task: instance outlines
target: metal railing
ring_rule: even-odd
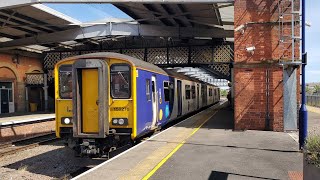
[[[307,105],[311,106],[320,107],[320,95],[306,95],[307,101]]]
[[[43,85],[44,83],[44,73],[26,73],[26,80],[25,80],[27,85]]]

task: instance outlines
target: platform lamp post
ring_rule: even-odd
[[[299,112],[299,146],[301,150],[304,146],[308,131],[307,133],[308,114],[306,106],[306,97],[305,78],[305,67],[307,63],[307,54],[305,48],[305,25],[306,27],[305,20],[305,1],[307,0],[301,0],[302,10],[302,31],[301,29],[302,37],[302,42],[301,40],[302,46],[302,65],[301,69],[302,75],[301,80],[302,78],[301,87],[301,106]]]

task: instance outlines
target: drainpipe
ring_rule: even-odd
[[[44,78],[44,87],[43,88],[44,92],[45,106],[45,111],[48,111],[48,91],[47,78],[47,74],[43,74]]]
[[[305,50],[305,0],[300,1],[302,2],[302,31],[301,29],[302,34],[302,65],[301,69],[302,75],[301,80],[302,78],[301,87],[301,106],[299,112],[299,146],[301,150],[304,147],[306,138],[307,136],[307,122],[308,114],[306,106],[306,100],[305,81],[305,67],[307,63],[306,61],[307,59],[307,54]]]
[[[270,117],[269,102],[270,102],[269,97],[270,97],[269,93],[270,75],[270,70],[268,69],[266,69],[266,115],[265,126],[265,130],[268,131],[270,130]]]

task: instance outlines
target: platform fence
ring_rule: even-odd
[[[307,105],[316,107],[320,107],[320,95],[307,95]]]

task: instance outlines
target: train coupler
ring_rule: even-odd
[[[100,154],[100,150],[95,144],[95,140],[93,139],[83,139],[82,145],[81,143],[80,146],[81,151],[80,154],[83,155],[96,155]]]

